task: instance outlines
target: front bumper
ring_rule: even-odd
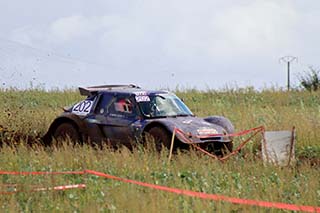
[[[176,136],[181,142],[189,144],[194,144],[209,143],[216,142],[225,143],[232,142],[233,140],[233,138],[229,136],[225,133],[226,134],[214,134],[200,135],[196,135],[189,133],[184,132],[180,129],[175,128],[177,129],[174,130]]]

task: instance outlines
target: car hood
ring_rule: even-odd
[[[179,139],[184,141],[189,140],[187,141],[197,143],[218,141],[223,142],[228,142],[231,140],[227,138],[220,135],[226,135],[226,130],[222,127],[218,125],[206,121],[202,118],[189,116],[187,117],[172,117],[156,119],[159,123],[160,122],[166,126],[169,131],[173,132],[176,127],[178,134],[176,134]]]

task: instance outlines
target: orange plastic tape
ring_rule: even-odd
[[[33,175],[31,176],[38,175],[79,175],[86,174],[86,172],[84,171],[74,171],[54,172],[44,172],[40,171],[34,172],[25,172],[5,171],[0,171],[0,175],[7,175],[24,176]],[[52,190],[59,191],[77,188],[86,188],[86,185],[84,184],[75,184],[71,185],[64,185],[60,186],[48,187],[34,188],[29,191],[32,191],[34,192],[39,191],[48,191]],[[18,192],[22,192],[23,191],[16,190],[15,187],[16,185],[14,184],[10,184],[12,185],[7,185],[13,187],[13,190],[9,191],[0,191],[0,194],[13,194]]]
[[[31,192],[46,191],[53,191],[51,190],[58,191],[62,191],[70,189],[79,189],[86,188],[86,185],[84,184],[74,184],[72,185],[66,185],[50,187],[32,188],[34,189],[30,190]],[[8,191],[0,191],[0,194],[13,194],[19,192],[24,192],[26,191],[22,191],[16,190],[14,187],[14,190]]]
[[[32,190],[35,191],[47,191],[52,190],[61,191],[70,189],[81,188],[86,188],[86,185],[84,184],[74,184],[72,185],[66,185],[58,186],[50,187],[36,188]]]
[[[73,174],[78,175],[85,174],[85,171],[71,171],[55,172],[38,171],[36,172],[32,171],[28,172],[24,172],[8,171],[0,171],[0,175],[19,175],[23,176],[32,175],[56,175],[69,174]]]
[[[225,196],[216,194],[209,194],[201,192],[197,192],[189,190],[185,190],[181,189],[168,187],[159,185],[142,182],[134,180],[128,179],[123,178],[104,173],[91,170],[84,170],[86,171],[66,172],[14,172],[0,171],[0,174],[15,175],[38,175],[61,174],[89,174],[105,178],[133,184],[142,186],[154,189],[173,193],[183,195],[205,199],[217,201],[223,201],[231,203],[245,205],[263,207],[269,208],[273,208],[285,210],[296,211],[313,212],[320,213],[320,207],[299,205],[276,202],[261,201],[257,200],[245,199],[230,197]],[[62,190],[67,189],[73,187],[64,186],[60,186],[55,190]],[[86,186],[83,184],[79,184],[80,186],[72,188],[83,188]],[[12,192],[8,192],[8,194]]]
[[[183,195],[205,199],[213,200],[218,201],[224,201],[236,204],[264,207],[295,211],[315,212],[320,213],[320,207],[306,206],[297,205],[284,203],[274,202],[261,201],[246,199],[237,198],[229,197],[221,195],[213,194],[209,194],[205,193],[179,189],[175,188],[172,188],[164,186],[141,182],[133,180],[118,177],[103,173],[95,171],[90,170],[86,170],[87,173],[98,176],[119,181],[129,183],[146,187],[154,189]]]
[[[260,132],[265,130],[264,126],[261,126],[257,127],[246,130],[241,131],[236,133],[228,134],[212,134],[202,135],[201,138],[214,137],[224,136],[227,137],[236,137],[246,135],[252,132]],[[184,131],[178,128],[175,128],[174,131],[176,131],[178,133],[185,135],[187,135]],[[191,136],[199,138],[201,136],[193,135]]]

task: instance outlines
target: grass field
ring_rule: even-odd
[[[176,154],[169,165],[167,161],[168,152],[164,152],[160,155],[152,151],[139,148],[131,152],[124,148],[116,151],[106,149],[96,150],[88,146],[76,147],[65,147],[58,150],[47,150],[40,146],[35,146],[31,149],[26,143],[35,142],[36,138],[44,134],[54,118],[62,112],[61,108],[82,99],[76,90],[46,92],[39,90],[18,91],[12,90],[0,90],[0,140],[10,144],[16,144],[16,149],[6,145],[1,148],[0,161],[0,170],[17,171],[65,171],[91,169],[126,178],[173,187],[242,198],[291,203],[302,205],[320,206],[320,136],[318,132],[320,125],[320,93],[313,93],[297,91],[287,92],[272,90],[257,92],[251,89],[200,92],[195,90],[181,91],[176,92],[197,116],[220,115],[228,117],[234,124],[238,131],[262,125],[268,130],[290,130],[294,125],[297,130],[296,154],[299,159],[296,167],[280,168],[273,166],[264,166],[260,158],[259,145],[261,138],[257,137],[246,146],[241,155],[234,157],[225,163],[221,163],[193,151]],[[280,210],[268,210],[263,208],[235,205],[223,202],[214,202],[165,193],[132,185],[85,175],[67,175],[36,177],[27,176],[23,177],[3,175],[0,178],[3,190],[3,184],[17,183],[25,192],[9,195],[0,195],[0,211],[63,211],[72,212],[93,211],[164,212],[258,212],[276,212]],[[59,185],[86,182],[87,189],[77,189],[61,192],[27,192],[31,185]]]

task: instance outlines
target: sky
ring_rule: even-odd
[[[123,84],[134,83],[146,88],[180,88],[215,89],[245,87],[253,86],[258,89],[274,87],[286,87],[287,81],[286,64],[279,61],[282,56],[294,56],[298,59],[291,64],[291,81],[294,86],[298,86],[298,76],[309,70],[309,66],[319,70],[320,44],[319,40],[320,28],[320,1],[312,0],[204,0],[197,1],[187,0],[90,0],[57,0],[53,1],[33,0],[24,1],[18,0],[0,0],[0,87],[15,87],[19,88],[40,87],[49,89],[110,84]]]

